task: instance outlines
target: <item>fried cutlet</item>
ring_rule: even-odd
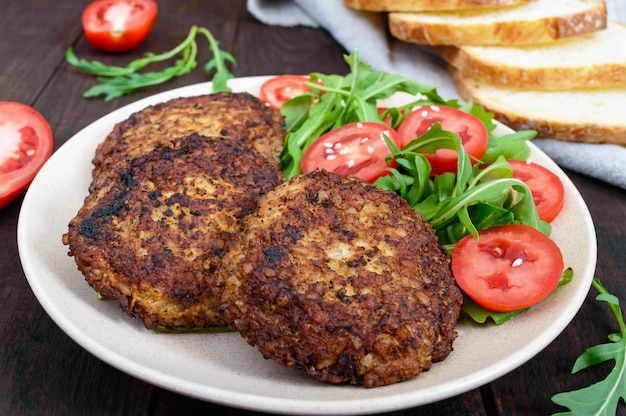
[[[361,384],[366,387],[375,387],[408,380],[429,369],[433,362],[444,360],[451,351],[463,296],[453,280],[449,259],[428,222],[403,199],[357,178],[317,170],[285,182],[260,198],[258,210],[245,219],[241,230],[224,258],[213,287],[219,302],[218,308],[231,328],[239,332],[248,344],[256,346],[263,356],[283,365],[302,369],[317,379],[333,383]]]
[[[242,219],[255,209],[259,196],[269,191],[283,180],[276,166],[241,141],[218,137],[207,137],[193,134],[172,140],[169,146],[157,148],[103,173],[95,180],[83,206],[71,221],[63,240],[88,283],[102,296],[114,299],[129,315],[141,318],[147,328],[195,328],[223,324],[223,320],[216,312],[209,287],[211,274],[218,268],[229,241],[239,230]]]
[[[257,98],[247,93],[220,92],[205,95],[177,98],[147,107],[133,114],[127,119],[117,124],[112,131],[98,147],[93,161],[94,167],[93,177],[119,163],[147,153],[158,145],[166,145],[175,137],[196,133],[206,136],[219,136],[243,140],[269,159],[278,163],[285,136],[284,120],[280,113],[264,104]]]

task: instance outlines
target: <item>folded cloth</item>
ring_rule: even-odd
[[[395,39],[388,34],[384,13],[356,11],[345,6],[342,0],[248,0],[247,4],[249,12],[262,22],[272,25],[321,27],[328,31],[349,53],[358,48],[360,59],[376,70],[398,73],[424,83],[437,86],[440,95],[448,99],[459,98],[458,93],[443,61],[427,48]],[[557,163],[563,167],[626,189],[626,147],[609,144],[591,144],[556,141],[548,138],[538,138],[532,141]],[[606,0],[609,19],[626,22],[626,3],[622,0]]]

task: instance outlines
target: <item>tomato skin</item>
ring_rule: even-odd
[[[539,218],[547,222],[553,221],[562,209],[564,202],[564,187],[560,179],[553,173],[540,165],[522,160],[508,160],[513,172],[513,177],[522,181],[528,186],[532,194],[537,210]]]
[[[23,192],[52,153],[53,145],[52,131],[49,124],[42,115],[31,107],[17,102],[0,102],[0,209],[5,206]]]
[[[522,224],[513,224],[493,227],[479,232],[479,241],[469,234],[457,243],[452,252],[452,271],[459,287],[480,306],[491,311],[505,312],[523,309],[532,306],[545,298],[556,288],[564,268],[564,263],[560,249],[549,237],[532,227]]]
[[[319,168],[340,174],[348,174],[359,177],[369,182],[373,182],[380,177],[386,174],[385,168],[396,165],[392,161],[389,165],[384,158],[391,153],[383,137],[386,133],[390,140],[398,146],[400,142],[397,132],[385,124],[373,122],[354,122],[330,131],[321,136],[305,151],[301,164],[303,173],[307,173]]]
[[[125,52],[136,48],[144,41],[155,23],[158,13],[157,3],[153,0],[97,0],[87,5],[82,14],[82,22],[85,35],[88,41],[98,49],[108,52]]]
[[[464,149],[469,155],[477,160],[485,154],[488,144],[488,130],[482,121],[473,115],[453,107],[429,105],[420,107],[408,114],[397,130],[401,140],[401,145],[405,146],[416,138],[424,134],[435,122],[439,122],[444,130],[456,133],[460,136]],[[448,172],[456,173],[458,160],[457,152],[451,149],[440,149],[434,154],[424,154],[431,164],[432,170],[431,175],[433,176]],[[473,164],[474,159],[470,158]]]
[[[262,84],[259,95],[260,99],[274,109],[280,110],[285,102],[294,97],[302,94],[311,92],[311,89],[304,83],[309,81],[309,77],[304,75],[298,75],[287,74],[274,77]]]

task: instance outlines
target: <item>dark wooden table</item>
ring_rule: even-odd
[[[148,51],[159,52],[170,49],[184,38],[192,24],[207,27],[238,62],[233,71],[236,76],[313,72],[346,73],[347,67],[342,58],[344,51],[325,31],[306,28],[269,27],[258,22],[246,11],[245,0],[214,1],[198,0],[159,1],[160,15],[148,40],[137,50],[125,55],[107,55],[94,50],[83,37],[80,17],[85,1],[51,0],[0,0],[0,100],[22,102],[33,106],[48,119],[53,129],[56,149],[89,123],[126,104],[157,92],[207,80],[200,69],[164,85],[107,102],[100,99],[86,100],[80,96],[95,80],[78,72],[65,63],[64,52],[71,45],[80,57],[122,65]],[[211,414],[249,415],[253,413],[200,401],[164,390],[119,371],[91,355],[72,340],[50,319],[29,288],[18,255],[16,232],[22,198],[18,199],[0,211],[0,414],[9,415]],[[610,368],[605,365],[574,375],[569,374],[573,363],[586,347],[605,342],[608,334],[617,330],[616,323],[604,303],[595,301],[596,292],[592,289],[577,316],[560,336],[542,352],[518,369],[478,389],[429,405],[392,413],[396,415],[483,415],[548,414],[563,410],[550,401],[552,395],[586,386],[605,377]],[[591,178],[568,172],[589,206],[598,235],[598,262],[596,274],[610,291],[626,301],[626,192]],[[200,63],[210,58],[207,49],[201,46]]]

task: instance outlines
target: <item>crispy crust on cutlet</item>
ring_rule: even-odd
[[[194,134],[172,140],[171,146],[156,149],[102,174],[94,182],[82,208],[71,222],[64,240],[86,280],[97,292],[116,301],[129,315],[141,318],[148,329],[158,326],[169,328],[193,328],[224,324],[222,318],[215,311],[210,289],[210,276],[217,269],[233,235],[239,231],[241,219],[254,210],[259,196],[275,187],[282,179],[277,167],[241,141],[217,137],[206,137]]]
[[[93,161],[94,167],[93,176],[110,169],[122,160],[129,160],[146,153],[159,145],[167,145],[177,137],[197,133],[201,135],[227,137],[245,141],[270,160],[278,163],[285,136],[284,120],[280,113],[266,105],[257,98],[247,93],[220,92],[204,95],[178,98],[147,107],[133,114],[127,119],[117,124],[112,131],[98,147]]]
[[[433,362],[442,360],[451,352],[462,296],[454,282],[448,257],[440,246],[433,230],[426,220],[397,195],[355,178],[317,170],[312,173],[295,177],[261,197],[258,210],[246,218],[242,229],[224,258],[213,287],[221,301],[218,308],[231,328],[238,331],[250,345],[255,345],[265,357],[287,366],[303,369],[315,378],[333,383],[348,383],[374,387],[408,380],[429,369]]]

